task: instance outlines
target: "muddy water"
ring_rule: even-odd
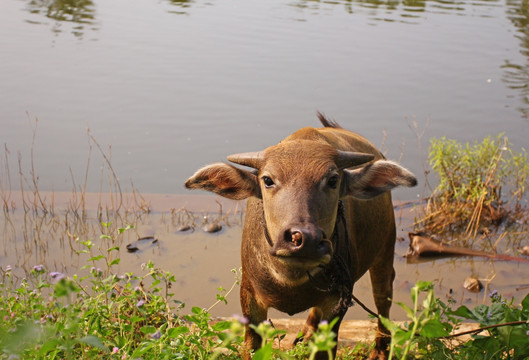
[[[171,289],[177,299],[191,306],[210,307],[215,301],[219,286],[229,290],[235,279],[232,269],[240,268],[240,248],[242,213],[245,205],[210,196],[186,196],[144,195],[144,200],[150,204],[151,213],[127,213],[125,209],[132,206],[133,201],[124,201],[122,215],[117,217],[104,211],[101,220],[114,222],[108,230],[97,225],[97,213],[92,210],[86,210],[89,226],[76,227],[75,215],[70,211],[63,211],[72,203],[71,194],[54,194],[55,215],[23,215],[20,204],[14,214],[3,218],[0,266],[4,270],[10,264],[20,277],[35,264],[44,264],[49,271],[58,271],[70,274],[83,273],[81,267],[87,264],[88,255],[75,253],[85,248],[74,237],[79,237],[80,242],[91,238],[94,244],[92,256],[115,245],[120,246],[120,264],[115,270],[122,274],[129,272],[142,275],[141,265],[152,260],[157,267],[175,274],[175,280]],[[414,283],[419,280],[434,281],[438,297],[445,301],[450,297],[458,303],[473,306],[487,301],[489,292],[497,290],[506,297],[520,300],[529,291],[528,264],[496,261],[484,259],[463,257],[431,260],[415,264],[408,264],[404,258],[408,245],[407,240],[398,242],[395,257],[395,301],[409,302],[409,292]],[[398,237],[406,238],[416,212],[412,207],[396,209]],[[226,304],[221,303],[211,310],[214,315],[229,316],[240,313],[237,285]],[[354,294],[369,307],[374,309],[368,275],[355,284]],[[462,288],[465,278],[472,275],[480,279],[488,287],[475,295]],[[357,305],[348,311],[347,319],[367,319],[367,314]],[[206,233],[201,229],[203,224],[217,222],[223,226],[222,231],[212,234]],[[116,235],[116,228],[134,223],[134,229],[126,231],[122,236]],[[404,319],[406,314],[394,305],[391,316],[397,319]],[[93,205],[102,201],[100,196],[86,196],[86,205]],[[98,237],[102,233],[115,236],[115,242],[106,242]],[[512,253],[512,244],[503,243],[499,246],[503,251]],[[178,231],[181,225],[194,225],[195,231]],[[270,317],[281,318],[287,315],[271,310]],[[125,250],[128,244],[134,245],[139,250],[133,253]],[[52,194],[41,194],[42,198],[49,200]],[[20,201],[16,194],[12,194],[12,201]],[[102,261],[94,265],[106,269]],[[137,240],[145,236],[153,237],[146,240]]]

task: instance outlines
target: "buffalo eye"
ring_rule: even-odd
[[[335,189],[336,189],[338,182],[338,177],[337,175],[333,175],[333,176],[329,178],[327,183],[330,188]]]
[[[275,185],[273,180],[269,177],[268,176],[264,176],[262,177],[263,183],[264,183],[266,188],[270,188],[274,186]]]

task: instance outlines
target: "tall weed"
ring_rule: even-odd
[[[463,231],[470,237],[474,237],[477,233],[481,226],[497,225],[507,218],[516,214],[521,208],[521,201],[526,191],[529,179],[529,163],[525,149],[518,153],[512,150],[511,145],[502,133],[494,138],[490,136],[485,138],[481,143],[476,142],[463,144],[451,139],[443,138],[432,138],[429,153],[429,160],[432,168],[438,176],[438,184],[429,199],[425,216],[418,221],[418,225],[430,232],[439,233],[450,230]]]

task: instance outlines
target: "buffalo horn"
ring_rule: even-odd
[[[250,167],[255,169],[259,169],[262,164],[263,156],[262,152],[249,152],[245,153],[242,153],[230,155],[226,158],[231,162],[241,165]]]
[[[338,150],[338,158],[337,165],[342,169],[361,165],[370,161],[374,160],[374,155],[365,153],[354,152],[344,151]]]

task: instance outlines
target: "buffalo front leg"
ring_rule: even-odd
[[[294,345],[302,341],[308,341],[314,332],[317,330],[318,326],[322,319],[323,315],[321,309],[317,308],[318,307],[314,307],[310,309],[309,315],[304,326],[301,331],[301,334],[297,337],[296,337],[294,341]]]
[[[241,306],[243,315],[249,322],[245,325],[245,342],[243,352],[243,359],[247,360],[251,359],[251,351],[259,349],[261,346],[262,339],[250,326],[251,324],[256,325],[266,320],[267,314],[267,309],[259,304],[257,300],[253,289],[250,283],[246,280],[243,272],[241,283],[240,298]]]
[[[390,308],[392,303],[393,291],[393,283],[395,276],[395,272],[393,266],[393,262],[394,250],[385,253],[389,255],[384,257],[386,259],[380,259],[370,268],[370,275],[375,303],[378,314],[387,318],[389,317]],[[390,333],[382,324],[380,320],[378,320],[378,327],[376,337],[376,347],[370,354],[369,359],[387,359],[388,353],[388,349],[391,339]]]

